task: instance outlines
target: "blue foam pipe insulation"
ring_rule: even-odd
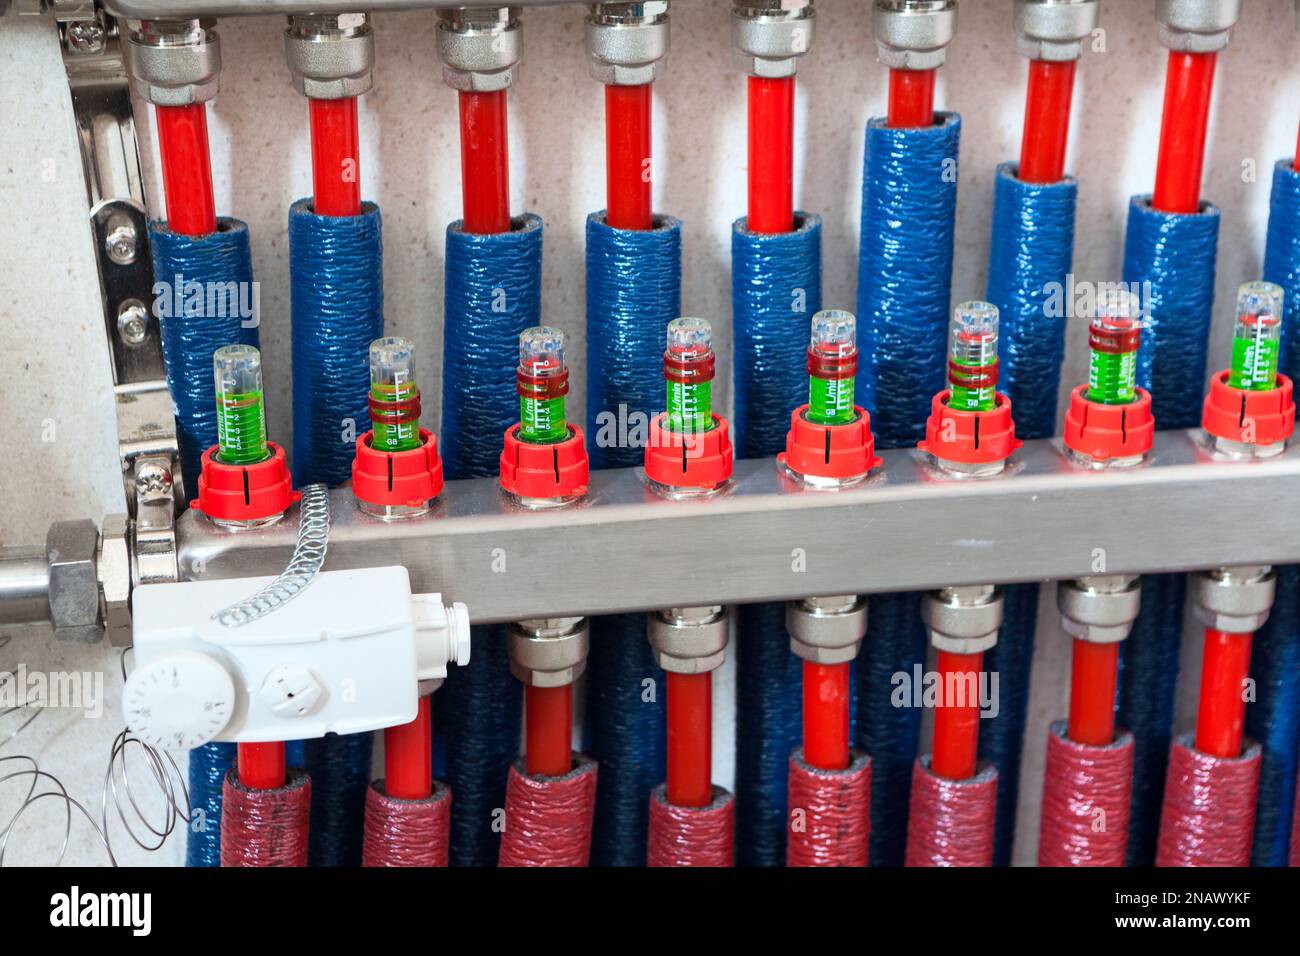
[[[879,448],[906,448],[922,438],[932,396],[944,387],[961,121],[955,113],[937,113],[934,127],[891,130],[882,118],[871,120],[866,131],[857,305],[860,351],[857,397],[871,415]],[[924,665],[927,643],[916,594],[893,594],[871,599],[868,631],[858,663],[858,698],[857,745],[869,753],[873,763],[870,852],[871,865],[901,865],[905,848],[912,763],[916,755],[922,714],[919,708],[891,704],[895,673],[912,674],[914,665]]]
[[[1069,176],[1056,184],[1026,184],[1016,178],[1016,163],[1003,163],[997,169],[986,296],[1000,311],[998,388],[1011,398],[1017,435],[1025,439],[1050,438],[1055,432],[1061,366],[1064,356],[1067,312],[1064,296],[1073,255],[1077,182]]]
[[[737,458],[772,457],[784,449],[792,411],[807,401],[807,353],[811,316],[821,308],[821,218],[796,211],[792,232],[777,234],[751,233],[744,217],[733,223],[732,233],[733,379],[735,388],[735,445]],[[790,652],[782,603],[740,606],[737,625],[736,842],[736,863],[745,866],[780,866],[786,861],[788,754],[801,743],[802,661]]]
[[[365,202],[359,215],[342,217],[316,215],[310,198],[297,200],[289,210],[292,347],[293,451],[291,463],[295,486],[317,483],[336,485],[349,480],[356,437],[368,430],[369,342],[383,334],[383,298],[381,216],[377,205]],[[372,735],[361,734],[309,740],[304,749],[304,766],[313,782],[308,861],[314,866],[355,866],[360,864],[365,797],[370,775]]]
[[[186,494],[196,497],[201,454],[218,441],[213,370],[213,351],[228,344],[259,345],[257,316],[250,316],[254,288],[247,224],[235,219],[220,218],[215,232],[199,238],[172,232],[163,221],[151,223],[150,232],[156,296],[154,308],[158,316],[168,387],[173,400]]]
[[[790,651],[782,603],[742,604],[737,610],[736,685],[736,759],[735,863],[740,866],[784,866],[786,855],[788,779],[790,752],[801,744],[802,720],[802,661]]]
[[[997,169],[986,298],[1000,309],[999,358],[999,389],[1010,397],[1018,435],[1023,439],[1046,439],[1054,434],[1067,313],[1063,297],[1072,265],[1077,183],[1069,176],[1055,184],[1028,184],[1018,180],[1016,163],[1003,163]],[[998,716],[980,721],[979,755],[999,770],[993,865],[1009,865],[1014,838],[1022,751],[1037,621],[1039,585],[1023,584],[1005,588],[1003,621],[997,646],[985,655],[985,670],[1000,674]]]
[[[444,469],[449,480],[498,475],[503,434],[519,418],[516,379],[519,334],[539,324],[543,228],[541,218],[527,214],[512,219],[510,232],[495,234],[467,234],[459,221],[449,224],[446,235],[442,420],[441,438]],[[509,765],[518,757],[523,691],[510,672],[504,626],[475,626],[470,664],[452,669],[443,688],[434,695],[435,754],[441,753],[453,795],[450,860],[456,866],[496,866],[500,837],[496,811],[503,806]]]
[[[652,230],[622,230],[608,226],[603,211],[589,215],[586,227],[587,442],[592,468],[631,467],[641,464],[646,423],[664,405],[663,360],[666,324],[681,314],[681,221],[669,216],[656,216]],[[593,618],[586,684],[586,746],[600,766],[590,863],[599,866],[641,866],[645,864],[649,792],[665,778],[666,735],[663,673],[656,665],[646,635],[645,615],[625,614]]]
[[[228,771],[234,766],[236,758],[236,744],[212,742],[189,751],[188,778],[188,795],[191,808],[186,850],[186,867],[220,867],[220,823],[223,800],[223,782]]]
[[[322,483],[337,485],[350,479],[356,437],[369,429],[369,344],[383,333],[383,299],[381,217],[377,206],[367,202],[357,217],[316,216],[310,199],[301,199],[292,205],[289,215],[294,423],[292,468],[295,485]]]
[[[1145,323],[1138,360],[1138,384],[1151,392],[1157,428],[1188,429],[1199,425],[1213,303],[1219,210],[1206,202],[1199,213],[1187,215],[1163,213],[1152,208],[1149,196],[1135,196],[1130,204],[1122,278],[1142,299]],[[1154,861],[1172,725],[1185,599],[1184,575],[1155,575],[1142,578],[1142,610],[1121,650],[1118,723],[1135,735],[1134,772],[1128,851],[1129,865],[1151,865]]]
[[[1259,866],[1287,866],[1297,783],[1297,757],[1300,746],[1300,565],[1278,568],[1275,604],[1268,621],[1255,636],[1250,672],[1256,683],[1256,701],[1247,708],[1246,733],[1260,742],[1263,748],[1256,815],[1256,824],[1252,863]],[[1300,334],[1295,329],[1300,320],[1300,177],[1290,159],[1275,164],[1263,275],[1265,279],[1281,286],[1285,293],[1281,370],[1294,379],[1300,375]]]
[[[154,310],[159,320],[166,375],[176,420],[184,486],[190,497],[196,494],[202,452],[218,441],[212,356],[216,349],[229,344],[258,345],[253,279],[247,225],[239,220],[220,218],[215,232],[199,238],[172,232],[164,221],[150,223],[151,251],[155,282]],[[222,782],[234,759],[234,744],[210,743],[189,752],[189,794],[192,806],[203,815],[190,829],[187,847],[187,866],[219,867]]]

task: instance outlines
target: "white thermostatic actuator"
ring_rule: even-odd
[[[464,604],[443,605],[440,594],[412,594],[408,573],[402,566],[320,573],[301,593],[277,609],[240,627],[226,627],[214,615],[254,595],[274,579],[254,578],[143,585],[133,594],[134,662],[123,693],[123,708],[128,728],[151,746],[187,750],[213,740],[250,743],[318,738],[326,734],[366,732],[407,723],[416,717],[420,682],[446,677],[448,663],[467,664],[470,653],[469,616]]]

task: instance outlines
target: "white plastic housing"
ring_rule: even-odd
[[[302,593],[278,609],[244,626],[229,629],[213,619],[214,613],[255,593],[273,579],[253,578],[140,586],[134,593],[134,667],[122,695],[127,726],[149,744],[172,749],[191,748],[209,741],[260,742],[317,738],[329,733],[365,732],[410,722],[417,714],[418,681],[446,676],[448,663],[467,664],[470,652],[469,617],[464,605],[443,606],[440,595],[413,595],[405,567],[323,572]]]

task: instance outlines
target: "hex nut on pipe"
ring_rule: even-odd
[[[1057,603],[1063,629],[1072,637],[1089,642],[1102,644],[1119,642],[1127,638],[1140,611],[1141,599],[1140,578],[1135,575],[1103,575],[1058,582],[1057,591]]]
[[[828,597],[813,597],[787,602],[785,616],[791,651],[802,659],[819,664],[838,664],[850,662],[857,656],[867,628],[868,613],[867,598],[855,595],[844,595]]]
[[[1099,20],[1099,0],[1016,0],[1014,10],[1014,26],[1017,36],[1017,53],[1030,59],[1058,62],[1076,60],[1082,56],[1084,42],[1097,27]]]
[[[671,608],[652,613],[648,618],[648,637],[659,668],[669,672],[683,674],[708,673],[723,664],[728,638],[728,613],[724,606],[705,606],[700,607]]]
[[[1160,43],[1172,51],[1199,53],[1217,52],[1226,48],[1230,40],[1232,30],[1240,18],[1243,0],[1156,0],[1156,14]]]
[[[373,32],[365,13],[291,16],[284,34],[285,55],[294,88],[300,93],[312,99],[332,100],[358,96],[369,91],[373,85],[373,69],[375,58]]]
[[[96,564],[100,536],[93,522],[84,520],[57,522],[50,527],[46,542],[46,556],[49,569],[49,601],[54,634],[57,639],[81,643],[96,643],[103,635],[100,613],[100,593]]]
[[[129,521],[126,515],[116,514],[104,517],[97,558],[97,575],[101,598],[101,611],[107,636],[114,647],[129,647],[132,643],[133,634],[130,607],[131,583],[131,565],[129,535]]]
[[[988,585],[946,588],[923,595],[921,611],[932,645],[939,651],[956,654],[976,654],[992,649],[996,644],[1003,616],[1003,598],[1001,589]]]
[[[522,53],[522,30],[517,8],[502,7],[440,10],[437,31],[437,51],[443,66],[443,77],[448,86],[460,91],[491,92],[507,89],[514,83]]]
[[[670,45],[669,0],[645,0],[645,2],[604,3],[593,6],[584,26],[590,73],[592,78],[606,85],[635,86],[651,83],[660,75]]]
[[[1257,565],[1222,568],[1193,575],[1194,613],[1198,620],[1208,628],[1234,634],[1255,633],[1267,620],[1275,597],[1275,576],[1271,567]]]
[[[123,50],[132,88],[139,97],[156,106],[184,106],[210,101],[218,95],[221,66],[220,42],[217,33],[193,21],[146,21],[139,29],[128,34]]]
[[[891,69],[928,70],[943,66],[946,60],[946,49],[955,36],[957,21],[957,5],[955,0],[875,0],[872,12],[872,27],[876,41],[878,62]]]
[[[558,687],[573,683],[585,672],[589,643],[589,619],[582,617],[525,620],[510,624],[507,631],[511,673],[525,685],[537,687]]]
[[[734,60],[738,69],[751,76],[762,78],[781,78],[795,75],[799,59],[811,51],[816,29],[816,13],[811,0],[735,0],[731,15],[731,30]]]

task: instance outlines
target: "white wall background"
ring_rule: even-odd
[[[10,464],[0,470],[0,545],[38,543],[50,521],[122,510],[109,373],[67,87],[51,23],[9,15],[0,20],[0,227],[0,433]],[[438,395],[444,227],[460,214],[456,95],[440,82],[431,13],[403,13],[376,17],[377,84],[361,106],[363,194],[381,203],[385,219],[385,290],[387,328],[418,343],[425,394]],[[672,13],[673,51],[655,103],[655,207],[685,219],[684,310],[719,320],[720,354],[729,355],[729,226],[745,202],[745,81],[731,67],[727,0],[679,0]],[[288,83],[277,18],[257,18],[219,23],[226,72],[209,117],[218,211],[249,221],[261,298],[271,434],[287,444],[290,432],[286,211],[290,201],[311,191],[306,106]],[[566,329],[574,343],[575,408],[583,404],[583,227],[585,214],[603,205],[603,96],[587,73],[578,7],[526,11],[524,67],[511,97],[512,209],[536,211],[545,218],[544,320]],[[1294,152],[1300,93],[1294,13],[1291,0],[1252,0],[1219,69],[1204,192],[1223,209],[1212,367],[1223,365],[1235,286],[1260,273],[1272,162]],[[1151,189],[1165,65],[1148,2],[1102,0],[1106,52],[1088,54],[1080,67],[1068,167],[1081,181],[1075,264],[1079,279],[1115,280],[1120,273],[1127,196]],[[828,307],[854,304],[863,130],[868,117],[884,112],[887,77],[875,58],[864,0],[819,0],[816,47],[800,66],[797,117],[796,201],[824,218],[824,301]],[[994,166],[1018,154],[1026,67],[1014,53],[1010,0],[965,0],[936,101],[964,115],[954,297],[979,297],[984,287]],[[110,742],[120,726],[116,655],[108,649],[51,645],[43,632],[0,633],[0,668],[105,671],[109,708],[99,721],[71,711],[47,711],[0,755],[31,754],[96,809]],[[1033,860],[1045,723],[1064,712],[1068,653],[1045,597],[1027,742],[1018,859]],[[9,862],[48,860],[64,836],[63,812],[50,800],[25,815],[10,849]],[[729,673],[719,683],[717,778],[731,778]],[[83,821],[75,821],[69,859],[92,864],[103,859]],[[1081,380],[1086,334],[1078,322],[1070,329],[1065,383]],[[121,852],[125,862],[181,861],[182,841],[174,838],[159,855]],[[147,160],[151,212],[163,215],[155,152]],[[1188,642],[1182,685],[1193,690],[1198,642]],[[0,820],[17,798],[11,783],[0,783]],[[148,108],[137,104],[142,140],[153,142]],[[437,429],[438,409],[430,407],[424,424]],[[0,742],[13,726],[0,717]]]

